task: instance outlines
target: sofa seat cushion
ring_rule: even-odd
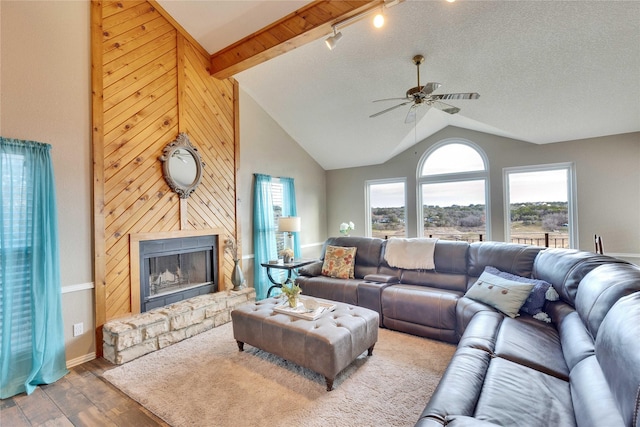
[[[304,295],[326,299],[354,305],[358,305],[358,297],[357,290],[358,284],[362,282],[362,279],[341,279],[322,276],[308,277],[310,276],[301,276],[296,279],[296,284],[300,286]]]
[[[553,326],[538,321],[529,316],[522,316],[516,319],[512,319],[494,311],[483,311],[476,314],[469,323],[458,345],[460,347],[470,347],[484,350],[491,354],[565,380],[569,380],[569,369],[565,362],[560,338],[558,333]]]
[[[524,426],[572,426],[576,425],[569,382],[508,360],[498,357],[492,359],[486,375],[474,415],[477,419],[494,423],[499,425]]]
[[[549,324],[540,322],[529,316],[523,316],[517,319],[504,318],[496,338],[495,355],[500,357],[562,379],[566,381],[569,377],[569,370],[565,362],[560,338],[556,329]]]
[[[423,286],[398,284],[386,287],[382,293],[382,311],[384,320],[393,319],[431,327],[438,329],[455,330],[456,322],[456,303],[462,295],[458,292]]]

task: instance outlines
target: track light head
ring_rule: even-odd
[[[383,25],[384,27],[385,18],[384,20],[384,16],[381,11],[374,17],[373,22],[374,27],[379,28],[381,28]]]
[[[325,40],[325,42],[327,46],[330,50],[333,50],[337,44],[337,43],[342,37],[342,33],[340,32],[336,32],[335,27],[334,30],[334,35],[329,37]]]

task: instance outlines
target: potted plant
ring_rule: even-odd
[[[339,230],[342,235],[346,237],[347,236],[349,236],[350,231],[354,230],[355,226],[353,222],[349,221],[348,223],[344,222],[340,224]]]
[[[291,308],[297,308],[298,297],[301,292],[301,288],[296,284],[290,281],[288,281],[282,285],[281,291],[283,295],[285,295]]]

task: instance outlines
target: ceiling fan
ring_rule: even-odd
[[[425,105],[428,107],[435,107],[447,113],[452,114],[458,113],[461,109],[445,103],[440,100],[467,99],[478,99],[480,95],[474,92],[466,93],[433,94],[442,84],[434,82],[429,82],[422,86],[420,84],[420,66],[425,60],[424,56],[420,55],[413,56],[413,61],[417,68],[417,86],[407,90],[405,98],[391,98],[375,100],[373,102],[401,100],[404,102],[369,116],[371,118],[381,115],[408,104],[412,104],[405,119],[405,123],[411,123],[415,121],[416,115],[416,111],[420,106]]]

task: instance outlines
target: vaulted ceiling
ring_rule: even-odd
[[[386,24],[381,30],[372,27],[369,17],[339,28],[343,36],[334,50],[327,50],[323,36],[234,75],[244,90],[294,139],[327,170],[381,163],[446,126],[455,126],[540,144],[640,131],[640,1],[481,1],[459,0],[451,4],[443,0],[415,1],[407,0],[385,10]],[[206,49],[213,54],[306,5],[309,1],[206,1],[160,0],[160,4]],[[375,118],[369,115],[396,104],[390,102],[371,103],[380,98],[404,97],[406,90],[416,85],[416,70],[410,58],[421,53],[427,58],[421,69],[421,85],[430,80],[443,84],[435,93],[460,92],[479,92],[480,99],[446,101],[462,109],[458,114],[450,115],[433,108],[420,110],[415,125],[404,123],[408,105]]]

